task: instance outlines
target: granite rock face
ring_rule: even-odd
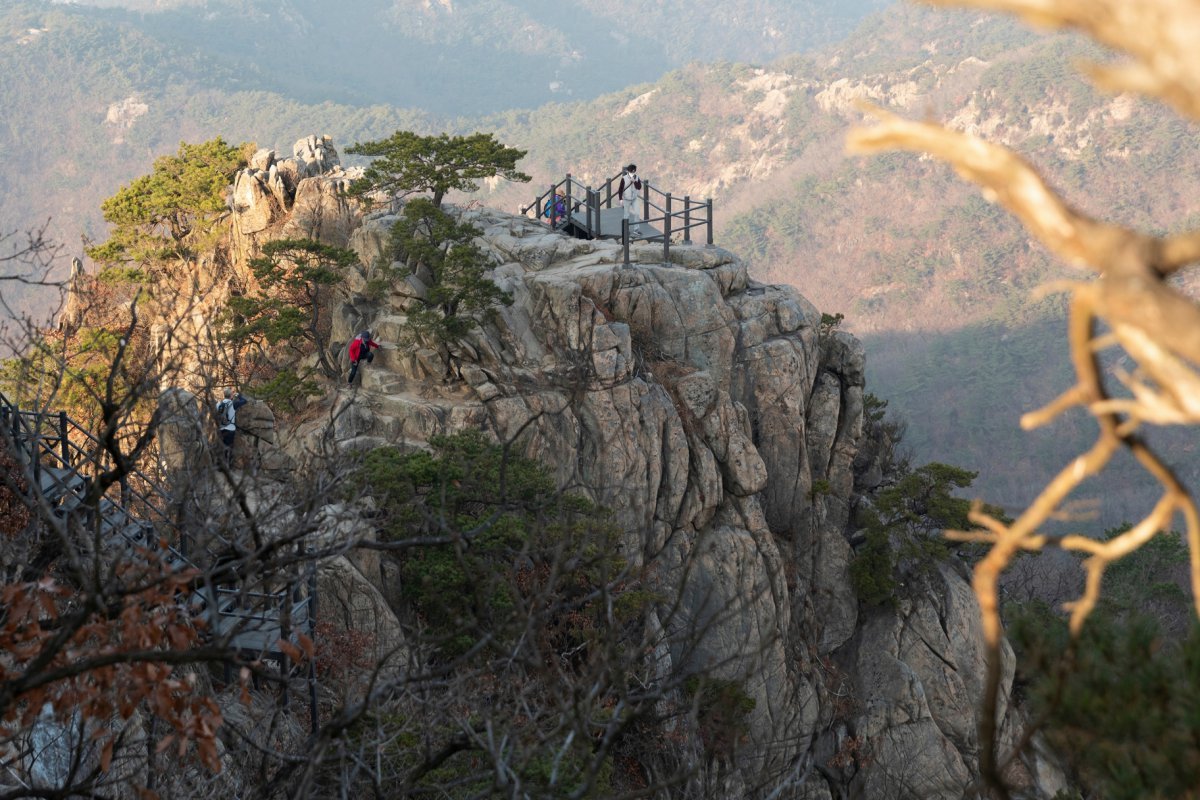
[[[261,149],[236,177],[230,194],[233,268],[202,276],[204,305],[180,296],[201,331],[234,291],[254,288],[248,263],[270,239],[307,236],[356,250],[362,264],[340,286],[331,316],[331,352],[341,355],[354,334],[368,327],[385,346],[361,372],[361,387],[331,389],[328,407],[295,430],[280,430],[265,403],[243,407],[235,469],[253,474],[249,495],[252,504],[285,503],[281,486],[307,453],[362,450],[384,444],[423,449],[434,435],[477,429],[550,466],[558,478],[610,509],[624,533],[623,558],[655,567],[666,596],[681,599],[677,612],[657,624],[696,633],[655,654],[665,668],[684,674],[703,670],[733,682],[754,702],[745,741],[730,764],[700,766],[712,796],[801,798],[962,797],[978,776],[978,710],[985,667],[976,604],[960,569],[948,565],[891,609],[861,608],[849,578],[856,506],[887,479],[878,444],[864,427],[864,351],[853,336],[821,327],[821,313],[791,287],[760,284],[734,255],[719,248],[676,244],[665,259],[661,244],[634,243],[627,266],[616,243],[569,238],[531,220],[485,209],[453,212],[482,229],[478,243],[493,260],[492,279],[515,300],[458,343],[444,348],[401,345],[407,314],[428,296],[431,276],[417,272],[370,296],[390,258],[389,234],[396,210],[366,213],[344,193],[349,180],[331,140],[314,136],[298,140],[289,159]],[[386,564],[349,546],[372,531],[367,512],[352,507],[313,509],[304,529],[346,548],[320,568],[321,596],[329,598],[327,621],[348,637],[365,632],[376,651],[404,654],[403,605]],[[180,388],[163,394],[159,443],[164,476],[183,486],[213,450],[211,409]],[[1055,779],[1053,766],[1040,761],[1024,765],[1026,796],[1039,796]],[[1005,741],[1016,741],[1021,715],[1007,700],[1013,667],[1009,658],[1004,677]],[[182,496],[204,525],[214,487],[200,487]],[[286,512],[274,523],[281,531],[299,527]],[[156,345],[167,353],[174,344],[167,330]]]
[[[756,796],[759,787],[781,788],[778,797],[961,797],[977,775],[977,717],[984,670],[977,606],[962,574],[950,568],[895,612],[861,611],[848,574],[857,493],[882,481],[863,427],[865,355],[857,339],[821,327],[821,314],[792,287],[759,284],[734,255],[718,248],[675,246],[665,262],[660,244],[634,243],[629,266],[614,243],[571,239],[526,219],[488,210],[457,212],[484,232],[478,241],[494,259],[493,280],[515,300],[462,342],[441,351],[399,346],[407,312],[425,287],[420,274],[398,282],[381,298],[361,294],[376,265],[386,261],[391,214],[370,215],[347,239],[365,266],[348,280],[333,322],[334,347],[342,348],[357,331],[369,327],[384,345],[353,396],[340,390],[336,437],[345,450],[389,444],[422,449],[433,435],[480,429],[555,468],[560,482],[579,487],[612,513],[626,534],[624,555],[634,561],[653,561],[683,603],[678,623],[698,631],[693,646],[666,654],[672,670],[709,670],[738,683],[754,702],[746,748],[717,782],[729,796]]]
[[[230,200],[234,228],[235,254],[242,264],[257,254],[257,248],[262,242],[279,238],[312,238],[331,245],[346,247],[350,235],[360,224],[360,208],[343,193],[351,176],[343,168],[331,137],[311,135],[296,141],[291,159],[277,160],[275,150],[260,149],[250,158],[248,166],[235,174]]]

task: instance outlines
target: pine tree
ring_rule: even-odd
[[[498,143],[493,134],[476,133],[468,136],[420,136],[409,131],[397,131],[387,139],[357,143],[347,149],[347,153],[376,157],[375,161],[367,168],[364,177],[351,184],[350,194],[359,196],[378,191],[393,195],[403,196],[419,192],[432,192],[432,204],[439,209],[447,192],[453,190],[469,192],[478,189],[477,180],[499,176],[511,181],[528,182],[532,178],[516,169],[516,164],[527,152]]]
[[[476,325],[479,316],[500,304],[509,305],[513,299],[485,275],[489,265],[487,255],[473,240],[482,233],[470,224],[457,221],[428,199],[420,198],[408,203],[400,220],[395,223],[392,233],[394,256],[404,264],[402,274],[418,276],[426,284],[424,296],[416,298],[416,305],[407,312],[408,329],[413,339],[444,346],[460,340]]]

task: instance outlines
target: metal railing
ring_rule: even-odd
[[[576,233],[592,239],[607,236],[621,239],[627,265],[630,236],[628,226],[623,224],[619,231],[604,231],[601,225],[601,210],[614,208],[614,200],[621,202],[616,193],[623,173],[609,177],[598,189],[585,185],[568,173],[564,179],[550,186],[529,205],[521,207],[520,213],[527,216],[532,211],[537,219],[548,218],[552,228],[572,227]],[[679,198],[654,186],[647,179],[642,179],[642,214],[636,225],[661,226],[661,232],[650,238],[662,238],[664,259],[669,261],[672,238],[679,235],[683,245],[693,244],[692,231],[699,228],[704,230],[705,245],[714,245],[712,198],[697,202],[687,195]],[[550,201],[561,192],[564,197],[563,214],[559,212],[558,203]]]
[[[35,484],[39,481],[42,470],[47,466],[67,469],[90,481],[109,469],[105,462],[107,454],[100,439],[72,419],[65,411],[47,412],[23,410],[0,392],[0,421],[15,443],[24,443],[27,447]],[[156,527],[175,526],[169,511],[170,495],[159,483],[130,464],[103,496],[117,509],[132,518],[141,519]]]
[[[288,674],[287,655],[277,646],[280,640],[295,642],[295,632],[304,626],[310,639],[315,639],[316,613],[316,574],[310,562],[306,595],[301,593],[299,584],[293,580],[284,591],[256,592],[229,586],[198,586],[184,604],[196,611],[208,624],[212,633],[228,640],[234,649],[278,657],[283,673]],[[94,481],[104,471],[102,442],[63,412],[24,411],[0,391],[0,428],[14,449],[13,457],[27,460],[31,479],[28,492],[34,501],[43,490],[42,477],[50,468],[80,479],[73,489],[65,479],[54,477],[54,484],[65,492],[53,502],[59,503],[78,490],[90,491]],[[56,513],[95,512],[100,516],[100,531],[121,536],[136,553],[163,550],[157,536],[134,535],[129,529],[179,530],[169,512],[171,497],[164,487],[135,468],[130,468],[103,496],[90,498],[95,506],[59,506]],[[188,555],[186,546],[180,549],[166,543],[162,558],[170,568],[201,571]],[[309,658],[310,708],[314,730],[317,723],[314,666]],[[129,477],[137,478],[142,489],[131,487]],[[220,543],[231,544],[218,536]]]

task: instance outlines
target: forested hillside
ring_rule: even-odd
[[[160,40],[213,53],[252,79],[256,88],[276,91],[305,102],[385,103],[457,116],[539,105],[553,98],[586,99],[658,76],[687,62],[726,59],[757,63],[840,40],[866,15],[893,0],[588,0],[566,3],[550,0],[360,0],[334,8],[315,0],[213,0],[200,4],[186,0],[149,3],[136,0],[96,3],[135,13],[112,14]]]
[[[1017,432],[1018,414],[1052,397],[1069,381],[1058,299],[1031,300],[1031,289],[1063,273],[1013,220],[939,164],[903,154],[863,160],[842,155],[845,132],[864,117],[856,104],[864,99],[911,117],[931,116],[1015,146],[1084,209],[1113,209],[1122,221],[1154,229],[1177,229],[1200,221],[1195,131],[1163,109],[1126,97],[1107,97],[1091,89],[1071,66],[1076,58],[1104,56],[1072,37],[1041,37],[1002,18],[896,6],[869,20],[843,44],[811,55],[792,55],[759,67],[729,62],[695,64],[597,99],[453,120],[361,101],[334,88],[348,76],[315,68],[331,55],[299,48],[284,19],[224,20],[216,3],[212,25],[226,25],[223,52],[201,51],[162,14],[28,4],[11,7],[0,18],[0,86],[9,104],[6,166],[0,169],[0,229],[19,229],[53,216],[58,237],[74,248],[76,229],[98,237],[99,201],[179,143],[216,136],[288,150],[298,130],[332,134],[339,147],[399,129],[495,130],[501,140],[530,151],[521,166],[541,187],[569,172],[598,183],[632,159],[652,184],[717,203],[718,242],[747,258],[760,278],[795,284],[826,312],[846,314],[845,326],[866,339],[872,388],[910,421],[909,439],[921,460],[936,458],[982,471],[976,485],[988,499],[1016,507],[1027,499],[1027,486],[1057,469],[1086,435],[1088,423],[1033,437]],[[441,52],[461,52],[444,13],[449,5],[485,30],[489,3],[443,4],[420,35]],[[1095,490],[1106,498],[1106,521],[1117,523],[1146,501],[1137,485],[1117,478]],[[304,83],[341,101],[310,104],[261,88],[273,80],[280,89]],[[482,200],[511,211],[532,197],[535,187],[502,186]],[[379,74],[397,88],[421,83],[416,74]],[[325,20],[327,34],[344,22]],[[1183,458],[1185,475],[1197,460]]]

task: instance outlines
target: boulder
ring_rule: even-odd
[[[317,575],[317,598],[318,618],[327,641],[318,642],[318,646],[335,648],[333,657],[348,669],[356,668],[366,674],[374,664],[381,663],[386,674],[401,669],[408,661],[405,639],[400,623],[382,593],[344,555],[321,561]]]
[[[265,402],[251,398],[237,413],[238,434],[235,441],[234,464],[253,464],[256,468],[283,475],[289,472],[293,467],[292,459],[285,453],[277,439],[275,414]]]
[[[262,172],[270,170],[275,165],[275,150],[268,148],[259,148],[250,159],[248,165],[249,169]]]
[[[391,262],[390,236],[392,227],[399,217],[390,214],[365,218],[360,226],[354,229],[348,240],[348,247],[358,255],[360,263],[368,270],[381,263]]]
[[[198,470],[210,463],[208,457],[208,445],[213,428],[212,421],[202,414],[198,400],[192,393],[180,388],[171,388],[162,392],[158,402],[159,424],[156,435],[160,468],[169,485],[177,486],[194,481]]]
[[[300,178],[322,175],[340,167],[340,159],[331,136],[327,135],[322,136],[310,135],[296,141],[293,147],[293,158],[298,165],[298,174]]]
[[[344,178],[320,174],[315,177],[302,178],[297,185],[291,213],[282,227],[281,238],[311,238],[336,247],[348,247],[352,233],[358,226],[360,218],[359,205],[344,194],[347,182]]]

